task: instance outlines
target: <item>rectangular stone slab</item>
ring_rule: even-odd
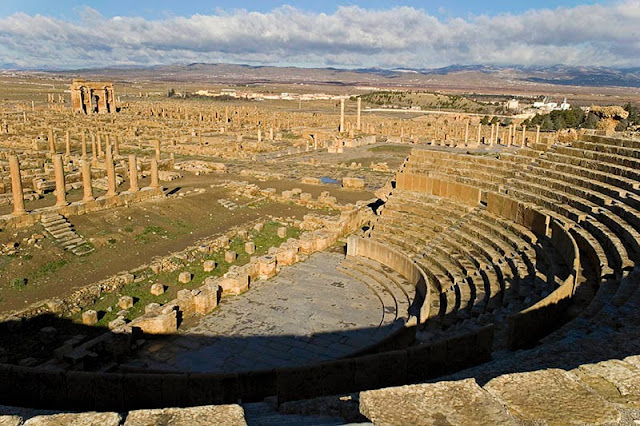
[[[549,369],[532,372],[506,374],[491,380],[483,387],[489,392],[504,403],[512,414],[527,421],[551,424],[592,424],[615,423],[620,420],[620,412],[604,399],[578,381],[576,376],[563,370],[557,369]]]
[[[401,424],[412,425],[453,424],[465,425],[472,424],[514,425],[518,424],[514,418],[509,415],[502,405],[495,400],[490,394],[477,385],[474,379],[464,379],[466,380],[402,386],[360,392],[360,412],[376,425],[397,425]]]

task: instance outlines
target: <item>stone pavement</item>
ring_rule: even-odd
[[[180,330],[180,334],[165,340],[149,342],[138,354],[138,358],[130,364],[156,369],[198,372],[235,372],[295,366],[343,357],[378,341],[403,324],[399,321],[391,326],[380,327],[383,311],[382,303],[373,291],[362,282],[341,273],[336,268],[344,258],[342,254],[325,252],[313,255],[308,260],[283,269],[280,274],[272,279],[254,283],[249,291],[237,297],[223,298],[218,308],[195,324]]]

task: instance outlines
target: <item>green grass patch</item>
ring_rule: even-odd
[[[34,272],[33,277],[35,279],[42,278],[52,274],[57,270],[64,266],[68,263],[68,259],[61,258],[47,263]]]
[[[157,226],[147,226],[141,233],[135,236],[135,240],[139,242],[146,243],[156,236],[163,236],[167,234],[164,228]]]
[[[27,284],[27,278],[22,277],[20,278],[14,278],[11,282],[11,286],[12,288],[17,290],[21,290],[25,288]]]

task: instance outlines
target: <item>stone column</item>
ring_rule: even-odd
[[[482,125],[480,122],[478,126],[477,139],[477,144],[480,145],[481,143],[481,135]]]
[[[97,162],[97,158],[96,145],[95,135],[93,133],[91,134],[92,140],[92,165],[95,166]]]
[[[257,139],[259,143],[262,141],[261,129],[258,126],[257,133]]]
[[[465,133],[464,140],[465,146],[468,145],[469,129],[469,123],[467,120],[465,127]]]
[[[65,155],[68,157],[70,157],[71,153],[70,152],[70,135],[68,130],[67,129],[65,136]]]
[[[155,143],[155,160],[159,162],[161,157],[160,146],[160,142],[161,141],[157,140],[153,143]]]
[[[150,187],[153,188],[158,188],[160,187],[158,174],[158,163],[156,159],[152,157],[150,167],[151,165],[151,180]]]
[[[521,147],[524,147],[526,144],[526,125],[523,124],[522,127],[522,138]]]
[[[537,125],[536,128],[536,132],[535,143],[537,144],[539,143],[540,135],[540,130],[541,126],[539,125]]]
[[[20,167],[19,161],[17,156],[11,155],[9,158],[9,162],[11,179],[13,202],[13,215],[22,215],[27,214],[24,204],[24,198],[21,178]]]
[[[270,129],[269,138],[272,142],[274,139],[274,134],[272,126]]]
[[[344,121],[345,122],[344,118],[345,104],[345,100],[343,99],[340,100],[341,104],[340,106],[341,110],[340,120],[339,131],[341,133],[345,131]]]
[[[66,206],[68,204],[66,200],[66,191],[64,173],[63,163],[62,156],[56,153],[53,157],[54,171],[55,175],[56,195],[56,207]]]
[[[84,191],[83,201],[87,202],[89,201],[93,201],[94,199],[92,187],[91,172],[90,163],[85,158],[82,162],[83,193]]]
[[[102,145],[100,133],[97,133],[96,137],[97,141],[97,155],[98,157],[102,157]]]
[[[506,145],[508,148],[511,144],[512,136],[512,126],[509,126],[508,131],[508,137]]]
[[[129,173],[130,185],[129,192],[137,192],[139,189],[138,184],[137,163],[136,154],[129,154]]]
[[[494,138],[495,128],[495,124],[491,124],[491,132],[489,144],[491,147],[494,143]]]
[[[55,154],[55,137],[53,129],[49,129],[48,137],[49,141],[49,148],[50,154]]]
[[[85,158],[87,157],[86,140],[86,136],[84,130],[81,134],[81,141],[82,157]]]
[[[107,174],[107,191],[105,195],[107,197],[112,197],[116,195],[116,186],[117,188],[116,182],[115,167],[112,156],[111,150],[107,149],[105,153],[106,157],[105,159],[105,163]]]
[[[357,97],[357,115],[356,130],[359,131],[361,130],[361,97]]]

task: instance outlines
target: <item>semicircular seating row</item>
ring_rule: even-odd
[[[458,331],[465,332],[489,323],[496,325],[496,346],[507,345],[513,348],[533,343],[576,316],[581,319],[567,323],[565,329],[579,325],[584,330],[593,329],[593,322],[604,306],[621,308],[638,288],[638,281],[629,277],[640,255],[640,141],[586,135],[569,145],[537,146],[489,154],[462,153],[436,149],[414,149],[396,176],[396,187],[365,236],[408,256],[428,277],[426,326],[421,338],[429,340]]]

